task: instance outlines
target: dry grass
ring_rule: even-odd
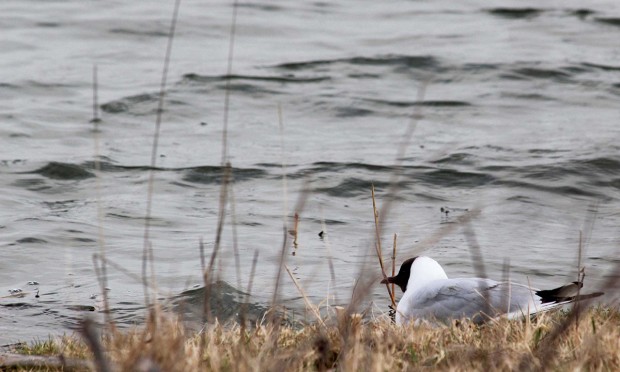
[[[252,329],[242,330],[238,325],[226,326],[212,324],[200,335],[188,334],[179,320],[172,314],[161,314],[141,328],[130,331],[113,331],[100,338],[113,370],[128,371],[137,370],[186,371],[242,371],[267,370],[307,371],[336,369],[350,371],[388,371],[422,369],[463,370],[536,370],[542,367],[560,370],[620,370],[620,311],[594,307],[580,316],[580,322],[572,325],[556,339],[550,340],[551,332],[569,318],[566,313],[544,314],[533,320],[500,320],[480,327],[466,321],[435,327],[427,325],[402,327],[393,324],[385,318],[364,322],[357,316],[339,319],[324,319],[325,326],[316,323],[300,328],[263,323]],[[42,342],[15,350],[22,354],[62,355],[66,359],[76,358],[93,360],[88,348],[77,336]],[[62,370],[50,364],[50,367],[14,369],[19,370]],[[551,341],[556,352],[549,354],[547,350]]]

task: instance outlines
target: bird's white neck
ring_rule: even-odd
[[[428,257],[422,256],[417,258],[416,258],[411,267],[410,275],[407,286],[407,292],[412,291],[412,292],[419,288],[423,287],[428,283],[435,280],[444,279],[448,278],[445,272],[438,262]]]

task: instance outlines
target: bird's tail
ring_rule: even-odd
[[[579,294],[579,290],[583,287],[583,282],[572,282],[572,283],[556,288],[548,290],[540,290],[535,292],[541,299],[542,304],[566,303],[585,300],[598,297],[604,294],[604,292],[597,292],[589,294]]]

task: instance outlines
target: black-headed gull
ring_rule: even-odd
[[[577,296],[583,283],[576,282],[550,290],[539,290],[526,285],[509,282],[502,282],[481,278],[459,278],[449,279],[437,261],[425,256],[419,256],[407,260],[401,265],[398,275],[384,279],[381,283],[393,283],[399,286],[404,293],[397,306],[396,317],[397,324],[406,324],[411,320],[427,320],[445,322],[454,319],[469,318],[478,324],[499,316],[514,317],[533,314],[551,309],[576,300],[597,297],[604,293],[597,293]]]

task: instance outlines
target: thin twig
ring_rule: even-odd
[[[223,176],[220,194],[218,213],[218,221],[213,251],[208,265],[203,274],[203,279],[205,287],[205,294],[203,312],[203,321],[212,322],[212,319],[209,302],[211,293],[213,268],[221,246],[223,227],[225,221],[227,200],[228,200],[228,190],[232,169],[230,163],[227,163],[223,171]]]
[[[210,264],[207,269],[203,273],[204,294],[203,305],[203,309],[202,324],[213,322],[210,305],[211,293],[213,282],[211,276],[213,265],[212,263],[215,261],[218,252],[215,248],[212,252],[210,260]]]
[[[232,18],[230,28],[230,34],[227,64],[225,97],[223,119],[222,147],[221,164],[223,167],[228,161],[228,141],[227,143],[229,114],[230,103],[231,81],[234,53],[234,49],[236,30],[238,4],[238,0],[233,1],[233,7]]]
[[[103,299],[105,324],[111,325],[109,302],[107,291],[107,269],[105,261],[106,251],[105,239],[103,231],[103,222],[104,218],[101,194],[101,183],[100,140],[100,133],[98,127],[101,120],[98,117],[98,102],[97,93],[98,89],[97,64],[93,65],[93,119],[90,121],[95,124],[93,133],[95,149],[94,165],[96,172],[95,184],[97,199],[98,240],[99,253],[104,259],[101,263],[101,276],[99,281]]]
[[[147,251],[149,249],[150,233],[154,187],[154,176],[158,150],[158,146],[162,119],[167,80],[174,38],[181,0],[176,0],[175,3],[169,31],[166,51],[165,55],[159,94],[156,116],[155,129],[153,137],[153,143],[150,162],[145,220],[144,236],[143,240],[142,269],[142,273],[145,301],[147,308],[150,303],[150,299],[148,291],[147,266],[147,260],[149,256],[152,257]]]
[[[380,235],[380,231],[379,216],[376,204],[375,193],[374,185],[372,185],[371,192],[372,195],[373,211],[375,225],[376,239],[375,243],[376,253],[378,257],[381,270],[384,279],[388,278],[385,271],[382,254]],[[396,305],[394,295],[394,294],[390,287],[389,283],[386,282],[386,287],[391,300],[392,305],[395,309]]]
[[[392,276],[395,276],[396,265],[396,261],[397,241],[397,235],[395,232],[393,240],[392,263]],[[392,293],[395,293],[395,285],[396,284],[392,283]]]
[[[93,66],[93,117],[90,122],[97,124],[101,121],[98,114],[98,78],[97,74],[98,70],[96,63]],[[95,130],[97,130],[97,126],[95,126]]]
[[[583,244],[583,234],[581,230],[579,232],[578,254],[577,263],[577,282],[583,283],[582,274],[582,266]],[[577,312],[576,313],[575,320],[575,328],[577,331],[580,317],[579,311],[580,313],[580,306],[573,306],[573,311]],[[579,297],[581,290],[582,285],[577,285],[577,296]],[[583,272],[585,276],[585,268]]]
[[[284,134],[284,126],[282,109],[281,104],[278,104],[278,124],[280,140],[280,145],[282,164],[282,181],[283,203],[283,220],[284,225],[287,225],[288,203],[288,195],[287,172],[287,167],[285,155]]]
[[[200,237],[199,242],[199,249],[201,268],[201,273],[205,274],[204,273],[206,268],[205,262],[204,245],[203,239],[204,238]]]
[[[505,297],[504,308],[506,313],[510,313],[511,299],[511,293],[510,270],[510,258],[506,257],[503,262],[502,271],[502,282],[507,283],[507,294]]]
[[[288,234],[286,226],[283,226],[283,240],[281,248],[278,266],[277,274],[275,279],[273,296],[272,297],[271,306],[272,310],[276,305],[278,300],[280,283],[282,274],[282,270],[285,264],[286,256],[286,251],[288,239]]]
[[[286,262],[286,253],[288,245],[288,231],[286,222],[286,218],[284,218],[283,227],[283,239],[280,254],[277,272],[274,285],[274,290],[271,305],[272,309],[276,307],[279,296],[279,292],[282,273],[283,268]],[[298,213],[301,213],[305,205],[309,193],[308,182],[306,179],[302,187],[302,192],[300,193],[294,210]]]
[[[470,222],[467,222],[464,226],[464,233],[470,252],[472,263],[478,277],[483,278],[487,278],[486,269],[484,264],[484,260],[475,232],[472,227]],[[485,290],[485,282],[480,280],[478,293],[484,298],[484,308],[482,313],[490,317],[493,317],[495,312],[491,305],[489,297],[489,292]]]
[[[236,214],[236,201],[234,191],[234,183],[231,183],[229,187],[230,187],[230,197],[231,217],[232,221],[231,222],[232,233],[233,243],[233,251],[237,281],[237,289],[241,291],[241,278],[240,259],[238,243],[237,225]]]
[[[87,317],[82,322],[82,327],[81,331],[90,349],[94,356],[95,361],[95,365],[98,372],[107,372],[111,371],[111,369],[107,358],[105,354],[97,333],[94,321]]]
[[[338,303],[337,286],[336,276],[333,261],[333,256],[331,251],[331,247],[329,241],[329,236],[327,232],[327,227],[323,215],[323,211],[321,207],[321,215],[322,217],[321,222],[323,235],[322,238],[327,251],[328,265],[329,266],[331,279],[334,292],[334,299],[335,303]]]
[[[316,318],[319,323],[324,327],[326,327],[317,308],[311,302],[307,296],[305,292],[301,287],[296,279],[286,264],[284,266],[287,272],[291,278],[297,289],[301,295],[305,302],[307,307],[311,310],[313,314]]]
[[[259,251],[255,250],[252,262],[251,270],[249,278],[244,301],[241,306],[240,316],[241,328],[242,331],[241,334],[245,334],[245,325],[247,317],[248,306],[251,294],[255,272],[257,261],[258,261]]]
[[[296,212],[294,215],[294,235],[293,244],[294,248],[297,248],[298,246],[298,236],[299,218],[299,214]]]

